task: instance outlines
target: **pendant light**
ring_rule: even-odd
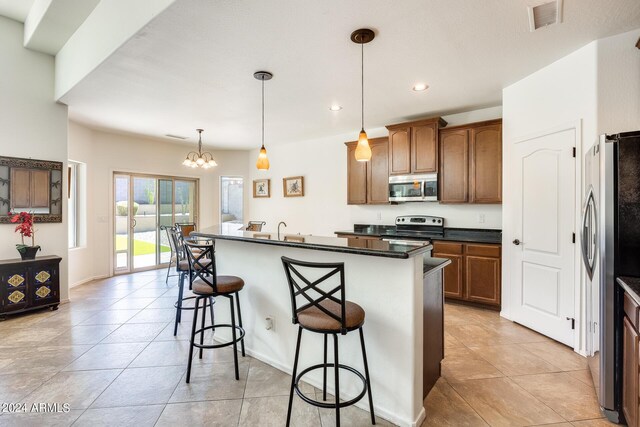
[[[264,144],[264,81],[269,80],[274,76],[270,72],[264,71],[259,71],[254,73],[254,78],[262,82],[262,143],[258,158],[256,164],[257,170],[268,170],[270,166],[266,150]]]
[[[364,44],[368,43],[374,39],[375,35],[371,29],[362,28],[354,31],[351,35],[351,39],[353,42],[361,45],[361,130],[359,134],[358,141],[355,152],[355,157],[357,161],[370,161],[372,154],[367,135],[364,129]]]
[[[199,135],[198,147],[198,151],[196,152],[193,151],[189,152],[182,164],[188,167],[194,168],[199,167],[205,169],[217,166],[212,154],[208,152],[202,152],[202,144],[201,135],[204,129],[196,129]]]

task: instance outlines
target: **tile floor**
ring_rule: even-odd
[[[0,403],[70,403],[71,412],[63,413],[34,413],[0,414],[0,426],[174,426],[178,425],[261,426],[283,426],[286,415],[290,377],[274,368],[250,357],[240,359],[240,382],[233,379],[233,352],[227,349],[206,352],[202,360],[196,359],[190,385],[184,383],[191,312],[185,312],[178,336],[173,336],[173,306],[177,293],[175,277],[166,286],[163,269],[97,281],[71,289],[71,303],[62,305],[58,311],[44,311],[7,318],[0,326]],[[442,377],[425,401],[427,416],[424,426],[526,425],[589,426],[607,425],[600,415],[584,359],[565,347],[501,318],[494,312],[448,304],[445,309],[446,351]],[[333,411],[311,407],[296,398],[292,424],[300,426],[334,426]],[[343,426],[370,426],[367,412],[351,406],[342,412]],[[303,392],[313,395],[319,391],[309,386]],[[391,425],[380,418],[377,425]]]

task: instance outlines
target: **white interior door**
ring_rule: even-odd
[[[576,209],[575,202],[576,197],[575,160],[572,150],[576,143],[575,129],[568,129],[524,141],[514,145],[514,180],[514,186],[517,190],[514,229],[512,277],[512,319],[549,337],[573,347],[574,343],[574,333],[572,321],[574,317],[575,255],[575,244],[572,239],[575,228]]]

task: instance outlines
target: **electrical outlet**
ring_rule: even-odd
[[[485,214],[479,214],[478,217],[478,223],[482,223],[481,224],[485,223]]]
[[[275,320],[274,316],[270,315],[268,315],[265,319],[265,328],[266,330],[270,330],[275,332]]]
[[[382,214],[381,212],[377,212],[376,216],[377,220],[380,220],[378,221],[382,220]]]

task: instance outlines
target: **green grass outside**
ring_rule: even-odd
[[[134,256],[143,255],[155,254],[156,250],[156,245],[152,243],[134,239],[133,245],[134,247]],[[116,251],[123,251],[127,250],[127,236],[116,235]],[[161,252],[170,252],[170,247],[162,245],[160,247]]]

